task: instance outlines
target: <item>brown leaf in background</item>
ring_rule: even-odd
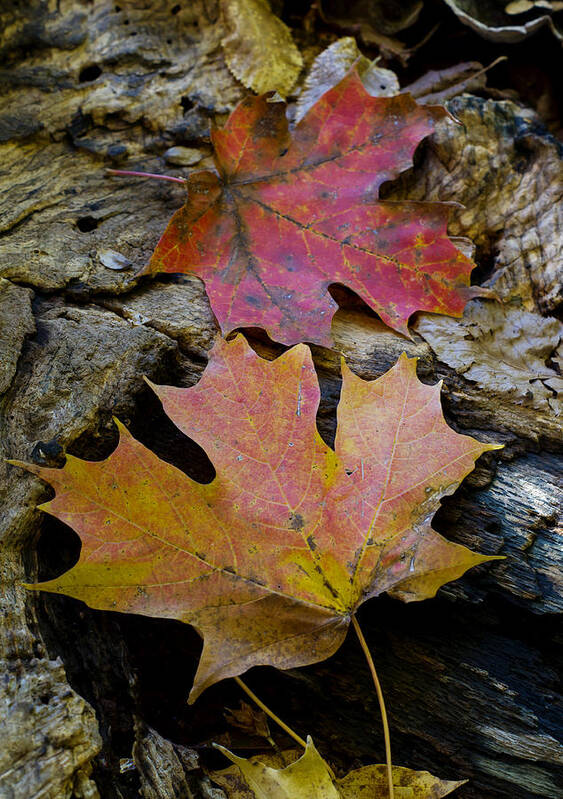
[[[349,27],[355,25],[383,35],[392,36],[408,28],[416,22],[423,7],[421,0],[321,0],[319,4],[324,18],[333,24]]]
[[[494,41],[511,42],[518,42],[547,25],[558,39],[563,40],[563,30],[557,16],[552,18],[545,8],[536,3],[534,9],[521,14],[507,13],[506,8],[509,4],[506,0],[443,0],[462,22],[467,25],[483,37]]]
[[[424,3],[417,0],[360,0],[319,0],[319,12],[324,21],[344,31],[357,35],[364,43],[377,46],[381,54],[399,59],[405,65],[414,50],[395,38],[395,34],[413,25],[417,20]]]
[[[563,416],[563,380],[560,373],[563,362],[558,352],[561,336],[561,323],[553,317],[543,318],[521,309],[491,302],[475,302],[467,306],[461,320],[455,320],[424,314],[419,315],[415,328],[428,342],[439,359],[485,389],[499,395],[509,396],[513,402],[529,404],[533,407],[550,409],[556,416]]]
[[[226,708],[225,717],[228,723],[248,734],[262,737],[268,740],[271,738],[269,727],[266,714],[262,710],[253,707],[241,700],[239,709],[232,709]]]
[[[454,97],[465,92],[472,92],[484,88],[487,82],[485,71],[479,62],[465,62],[440,70],[431,70],[425,73],[419,78],[410,84],[404,86],[403,91],[408,92],[421,103],[428,104],[441,104]]]

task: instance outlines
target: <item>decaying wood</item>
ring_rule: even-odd
[[[396,762],[471,781],[456,793],[462,799],[555,797],[562,759],[555,614],[562,610],[560,499],[560,433],[562,381],[557,366],[562,335],[561,161],[557,143],[541,130],[531,112],[512,103],[462,95],[450,104],[461,125],[445,123],[419,153],[415,169],[389,189],[390,198],[453,200],[466,206],[453,211],[451,233],[475,241],[481,281],[495,289],[501,301],[473,301],[462,320],[420,317],[412,342],[392,333],[345,293],[333,327],[336,343],[358,375],[370,379],[384,372],[403,350],[419,357],[419,376],[428,382],[444,379],[444,408],[453,427],[507,445],[501,453],[489,453],[437,516],[436,527],[448,537],[484,552],[507,554],[505,562],[473,571],[432,602],[406,606],[383,598],[366,605],[361,614],[389,704]],[[200,281],[192,276],[139,281],[136,277],[182,196],[182,188],[143,180],[121,181],[104,176],[106,166],[179,174],[171,147],[199,151],[203,167],[209,163],[208,124],[229,111],[244,92],[224,65],[214,2],[62,2],[35,0],[24,8],[7,3],[0,12],[2,56],[0,126],[2,172],[0,285],[0,455],[57,464],[65,450],[90,458],[106,455],[116,443],[112,414],[124,419],[144,442],[195,476],[211,477],[207,459],[167,423],[142,379],[188,385],[197,381],[217,329]],[[197,635],[179,624],[95,612],[67,598],[27,594],[21,581],[60,572],[77,556],[76,539],[68,530],[34,509],[49,493],[43,484],[0,461],[1,522],[0,705],[0,797],[8,799],[219,796],[186,751],[226,729],[221,707],[236,705],[239,695],[234,685],[218,685],[189,710],[184,702],[198,650]],[[341,768],[383,759],[377,710],[361,654],[351,639],[330,662],[282,675],[262,668],[249,676],[264,698]],[[316,348],[315,355],[324,393],[318,424],[327,441],[333,436],[339,387],[339,354]],[[274,352],[267,342],[257,340],[256,347]]]

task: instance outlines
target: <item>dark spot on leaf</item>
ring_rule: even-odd
[[[317,545],[313,535],[309,535],[311,536],[308,536],[307,541],[308,545],[311,550],[311,551],[315,551],[317,549]]]
[[[252,130],[254,139],[271,138],[273,139],[283,137],[286,125],[283,109],[281,114],[277,106],[280,104],[267,104],[267,109],[263,116],[258,119],[254,125]]]
[[[291,513],[289,517],[289,524],[291,529],[299,531],[304,528],[304,520],[301,514],[297,513]]]
[[[248,304],[258,309],[262,308],[263,304],[261,300],[257,297],[253,295],[248,294],[247,296],[246,294],[245,300]]]

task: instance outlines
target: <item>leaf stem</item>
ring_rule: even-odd
[[[148,173],[139,171],[119,170],[107,168],[105,172],[109,175],[118,176],[126,176],[141,177],[161,180],[183,184],[183,186],[186,182],[186,179],[171,176],[152,173]]]
[[[243,681],[240,677],[236,676],[233,678],[241,688],[263,711],[283,729],[297,742],[304,748],[306,748],[306,742],[286,724],[271,710],[265,705]]]
[[[394,794],[391,751],[389,727],[383,695],[373,659],[359,624],[355,615],[352,615],[352,622],[355,631],[367,661],[372,676],[379,704],[382,720],[383,727],[386,759],[387,770],[389,799],[394,799]]]

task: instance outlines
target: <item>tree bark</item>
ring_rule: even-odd
[[[441,590],[437,600],[407,606],[383,597],[366,604],[359,616],[375,658],[390,712],[395,763],[470,782],[455,793],[461,799],[555,797],[562,764],[557,618],[563,607],[560,506],[562,382],[558,365],[562,326],[561,149],[530,110],[510,101],[463,95],[448,105],[462,125],[445,122],[418,151],[415,168],[386,189],[388,198],[452,200],[465,206],[452,211],[451,234],[470,238],[477,246],[478,280],[496,291],[500,300],[472,300],[461,320],[419,315],[411,341],[390,332],[355,296],[336,288],[341,307],[332,326],[337,348],[361,377],[372,380],[391,366],[402,351],[419,357],[419,377],[431,384],[442,378],[444,411],[451,426],[484,440],[505,443],[505,450],[486,454],[455,495],[444,502],[433,525],[450,539],[507,560],[479,568]],[[2,247],[0,257],[0,455],[57,466],[66,452],[93,459],[107,455],[117,443],[112,416],[119,416],[146,445],[196,478],[209,479],[213,469],[203,452],[172,427],[143,381],[191,386],[201,374],[217,328],[201,283],[195,276],[137,279],[173,211],[183,202],[181,187],[144,180],[107,178],[105,166],[184,175],[176,160],[210,166],[209,120],[221,121],[245,93],[224,64],[216,3],[206,0],[187,3],[30,0],[24,8],[8,1],[0,11],[3,95],[0,105]],[[227,726],[222,712],[242,697],[232,681],[210,688],[192,709],[185,702],[201,645],[194,631],[178,623],[94,611],[69,598],[27,592],[22,582],[54,576],[76,562],[80,542],[68,528],[35,508],[50,495],[44,484],[1,460],[0,597],[0,797],[8,799],[221,797],[200,767],[215,762],[204,743],[220,738],[243,747],[250,743]],[[258,668],[248,676],[253,689],[303,735],[309,734],[337,770],[384,760],[377,705],[359,648],[352,636],[332,660],[290,673]],[[340,382],[340,354],[314,347],[323,396],[317,423],[325,440],[332,442]],[[253,343],[266,355],[278,350],[256,335]]]

